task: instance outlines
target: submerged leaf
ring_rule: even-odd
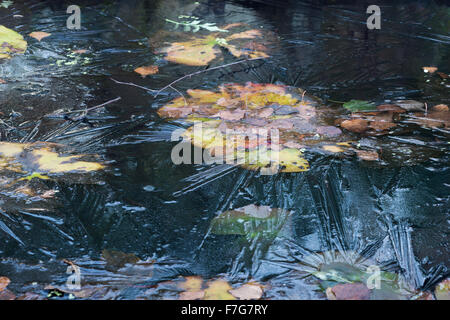
[[[374,104],[367,101],[359,100],[350,100],[350,101],[343,104],[344,108],[345,108],[353,112],[360,111],[368,111],[376,109]]]
[[[231,295],[228,291],[232,289],[232,288],[228,283],[227,281],[223,280],[217,280],[210,282],[207,289],[205,289],[205,293],[204,298],[206,300],[236,300],[236,298]]]
[[[370,291],[365,284],[361,283],[349,283],[347,284],[338,284],[333,287],[327,288],[326,292],[328,300],[369,300],[370,296]]]
[[[256,300],[261,298],[263,294],[263,291],[260,285],[252,283],[248,283],[250,284],[245,284],[239,288],[235,289],[229,291],[233,296],[240,300]]]
[[[211,221],[211,232],[215,234],[224,235],[245,235],[250,237],[254,237],[258,235],[276,236],[283,226],[290,213],[290,212],[282,209],[272,208],[265,206],[261,206],[259,207],[252,204],[241,208],[224,212]]]
[[[444,280],[437,285],[434,292],[437,300],[450,300],[450,279],[448,278]]]
[[[95,162],[82,161],[78,160],[84,155],[62,156],[53,150],[54,145],[50,143],[45,143],[41,142],[32,144],[4,142],[0,142],[0,168],[15,171],[31,172],[35,175],[28,176],[30,179],[34,177],[41,177],[40,173],[44,173],[51,174],[55,173],[84,172],[95,171],[103,169],[105,165]]]

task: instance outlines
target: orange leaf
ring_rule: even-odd
[[[426,73],[433,73],[437,71],[439,69],[436,67],[423,67],[423,71]]]
[[[149,66],[144,66],[136,68],[134,71],[142,76],[143,78],[147,76],[148,75],[150,75],[158,73],[159,69],[158,66],[151,65]]]
[[[3,291],[9,284],[11,282],[9,278],[5,277],[0,277],[0,291]]]
[[[44,32],[38,31],[34,32],[33,32],[29,34],[29,36],[34,38],[38,40],[39,41],[43,40],[42,39],[51,35],[51,33]]]

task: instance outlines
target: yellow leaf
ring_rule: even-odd
[[[330,145],[326,145],[322,147],[323,150],[334,153],[344,152],[345,151],[341,148],[336,146]]]
[[[191,292],[196,292],[201,290],[202,286],[203,279],[201,277],[195,276],[188,276],[184,278],[187,280],[179,285],[185,290]]]
[[[185,42],[174,42],[168,47],[161,51],[166,53],[166,60],[177,63],[184,64],[192,66],[204,66],[209,64],[209,62],[215,59],[220,50],[214,48],[215,43],[214,41],[214,37],[208,36],[209,37],[204,37]]]
[[[210,282],[208,287],[205,291],[205,294],[204,299],[207,300],[236,300],[236,298],[231,295],[231,294],[227,291],[232,289],[232,287],[224,280],[216,280],[212,282]]]
[[[105,168],[102,164],[95,162],[82,161],[77,160],[84,155],[61,156],[50,148],[55,144],[38,142],[33,144],[28,144],[4,142],[0,142],[0,168],[16,171],[26,171],[34,173],[26,179],[31,179],[34,177],[44,177],[38,173],[49,173],[80,172],[86,172],[99,170]]]
[[[20,54],[24,53],[27,47],[27,43],[20,34],[12,30],[0,25],[0,59],[10,58],[12,54],[18,53]]]

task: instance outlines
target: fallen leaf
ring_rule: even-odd
[[[216,115],[216,116],[221,118],[222,119],[232,121],[236,121],[242,119],[245,115],[245,111],[241,109],[235,109],[237,110],[229,111],[227,110],[221,111],[217,114]]]
[[[375,161],[379,160],[379,156],[377,152],[375,151],[356,150],[357,155],[361,160],[370,161]]]
[[[396,127],[396,124],[391,122],[383,121],[371,121],[368,127],[377,131],[381,131],[388,130],[394,127]]]
[[[384,105],[379,105],[375,108],[379,111],[390,111],[396,113],[402,113],[406,112],[404,109],[397,105],[391,104],[382,104]]]
[[[141,260],[135,255],[132,253],[126,253],[119,251],[113,250],[103,249],[102,253],[102,257],[105,259],[108,266],[115,270],[119,269],[123,267],[127,264],[134,264]]]
[[[10,283],[11,282],[9,278],[3,276],[1,277],[0,278],[0,291],[2,291],[6,289],[6,288]]]
[[[434,293],[437,300],[450,300],[450,278],[447,278],[438,284],[435,289]]]
[[[318,134],[329,137],[338,136],[342,134],[342,132],[339,128],[332,126],[319,126],[316,131]]]
[[[423,71],[426,73],[433,73],[437,71],[439,69],[436,67],[423,67]]]
[[[169,47],[160,50],[161,53],[165,53],[166,55],[165,59],[172,62],[194,66],[203,66],[207,65],[220,53],[219,49],[214,48],[215,43],[215,39],[213,36],[203,37],[184,42],[177,42],[171,43]]]
[[[396,105],[409,112],[414,111],[422,111],[426,108],[425,107],[424,103],[418,101],[412,100],[399,100],[392,102]]]
[[[181,288],[187,291],[196,292],[201,290],[202,286],[203,280],[201,277],[197,276],[189,276],[185,277],[186,281],[182,282],[180,285]]]
[[[211,282],[209,282],[207,290],[206,288],[204,294],[205,292],[204,299],[207,300],[235,300],[237,299],[228,292],[228,291],[232,289],[232,288],[228,283],[227,281],[223,280],[216,280]]]
[[[21,54],[25,52],[27,47],[27,42],[24,40],[23,36],[13,30],[7,28],[0,24],[0,59],[6,59],[10,58],[14,54]]]
[[[326,291],[327,298],[330,300],[370,300],[370,291],[365,284],[361,283],[347,283],[345,284],[339,284],[332,287],[327,288]]]
[[[148,75],[152,75],[158,73],[159,69],[158,66],[152,65],[150,66],[145,66],[136,68],[134,71],[139,74],[144,78]]]
[[[79,49],[71,51],[76,54],[83,54],[88,52],[88,50],[84,49]]]
[[[352,131],[350,132],[362,133],[366,131],[367,131],[369,123],[367,120],[361,119],[354,119],[350,120],[345,120],[341,123],[341,127],[345,128],[347,130]]]
[[[443,104],[438,104],[440,105],[435,105],[432,110],[434,111],[441,112],[447,112],[449,111],[449,107],[447,105]]]
[[[180,293],[179,299],[182,300],[199,300],[204,298],[205,296],[205,291],[188,291]]]
[[[236,209],[227,211],[221,213],[211,221],[211,231],[213,234],[224,235],[244,235],[249,237],[262,236],[274,237],[280,231],[290,213],[290,211],[277,208],[272,208],[268,206],[257,206],[253,204]]]
[[[368,111],[376,109],[374,104],[367,101],[359,100],[351,100],[343,104],[343,107],[353,112],[362,111]]]
[[[263,291],[260,285],[252,284],[246,284],[236,289],[233,289],[229,291],[233,296],[240,300],[257,300],[261,298],[263,294]]]
[[[40,31],[36,31],[31,33],[30,32],[29,36],[34,38],[38,40],[39,41],[43,40],[42,39],[47,37],[51,35],[51,33],[44,32]]]
[[[322,146],[322,149],[329,152],[336,153],[344,152],[344,149],[341,148],[336,146],[330,145],[326,145]]]
[[[53,150],[54,144],[42,142],[38,142],[30,144],[24,143],[20,143],[0,142],[0,161],[4,162],[2,168],[18,172],[23,171],[32,171],[32,175],[23,179],[31,180],[33,177],[46,178],[39,173],[54,173],[83,172],[95,171],[105,168],[102,164],[95,162],[81,161],[78,159],[84,155],[62,156]]]
[[[0,84],[6,84],[6,81],[0,78]]]
[[[449,79],[450,77],[449,75],[441,72],[437,72],[438,75],[443,79]]]

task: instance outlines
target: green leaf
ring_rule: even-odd
[[[375,110],[375,104],[367,101],[361,100],[351,100],[343,104],[344,108],[345,108],[353,112],[364,111],[370,111]]]

